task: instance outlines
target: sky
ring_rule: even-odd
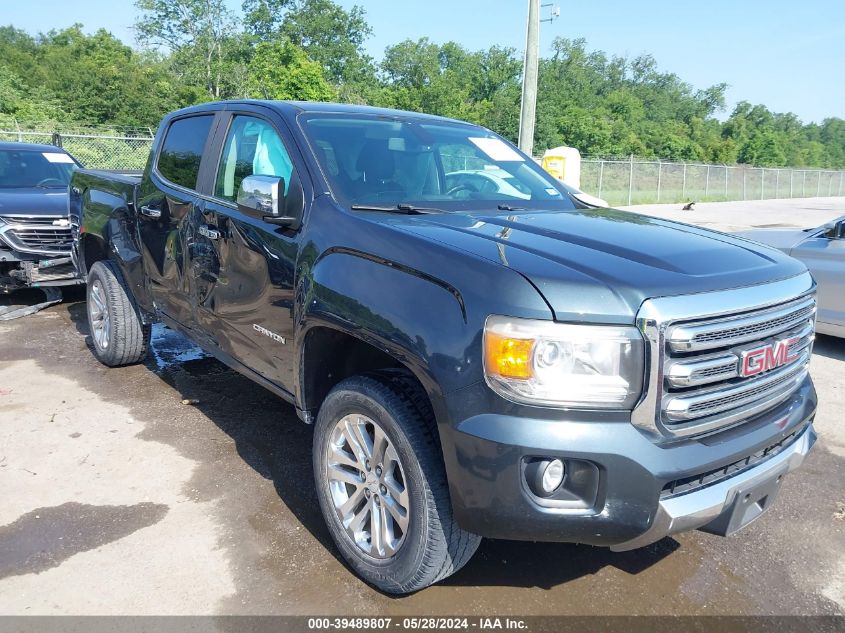
[[[776,112],[795,112],[802,120],[819,122],[830,116],[845,118],[845,5],[842,0],[710,0],[701,3],[686,0],[557,0],[561,17],[552,23],[541,23],[541,55],[547,55],[554,37],[586,38],[589,49],[602,50],[609,54],[635,56],[646,52],[655,57],[661,70],[673,72],[698,89],[722,82],[729,83],[727,110],[718,116],[725,118],[739,100],[761,103]],[[336,0],[347,9],[356,4],[364,7],[374,33],[366,45],[369,54],[378,60],[386,47],[407,38],[427,37],[436,42],[455,41],[472,50],[501,45],[524,51],[527,0]],[[131,0],[0,0],[0,24],[11,24],[34,34],[80,22],[88,33],[104,27],[129,45],[137,45],[131,26],[137,13]],[[226,0],[233,9],[240,10],[241,0]]]

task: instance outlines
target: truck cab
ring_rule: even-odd
[[[148,351],[150,325],[158,320],[186,334],[203,349],[290,402],[304,422],[314,425],[313,462],[317,496],[335,545],[355,573],[387,593],[409,593],[451,575],[470,559],[481,537],[587,543],[621,550],[644,546],[681,530],[700,529],[727,536],[757,519],[773,503],[784,474],[798,467],[813,445],[816,396],[808,371],[815,325],[815,284],[803,265],[771,248],[712,231],[615,210],[584,208],[532,160],[497,134],[469,123],[421,114],[340,104],[245,101],[206,104],[172,113],[161,123],[145,173],[138,178],[82,170],[72,176],[71,215],[80,219],[73,254],[87,283],[89,321],[94,352],[109,367],[140,362]],[[446,176],[466,172],[505,174],[517,194]]]

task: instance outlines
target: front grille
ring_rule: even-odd
[[[669,482],[662,488],[661,499],[690,492],[713,484],[738,474],[743,471],[753,467],[773,457],[784,450],[796,440],[800,434],[801,430],[797,430],[778,441],[742,459],[718,468]]]
[[[681,324],[670,329],[667,336],[670,348],[676,352],[708,350],[766,338],[773,335],[796,327],[808,321],[815,313],[815,301],[813,297],[806,297],[789,305],[772,308],[751,314],[711,320],[701,323]]]
[[[52,228],[48,229],[44,228],[32,228],[12,229],[10,232],[15,239],[26,246],[32,248],[44,248],[70,250],[71,240],[70,227],[67,228]]]
[[[814,337],[815,297],[810,295],[790,300],[778,306],[698,320],[675,321],[666,327],[665,345],[661,351],[664,370],[658,398],[659,408],[657,414],[663,427],[671,433],[686,435],[716,430],[747,419],[775,406],[790,396],[806,377]],[[742,376],[743,355],[755,351],[752,363],[762,363],[764,369],[751,376]]]
[[[55,255],[56,254],[69,253],[72,246],[72,235],[70,225],[58,226],[52,223],[62,218],[40,218],[6,218],[6,225],[0,225],[1,237],[14,249],[24,253]]]

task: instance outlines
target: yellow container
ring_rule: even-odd
[[[541,165],[548,173],[574,187],[580,189],[580,182],[581,160],[580,152],[574,148],[564,146],[546,150],[541,160]]]

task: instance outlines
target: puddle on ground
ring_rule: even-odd
[[[176,364],[209,358],[210,357],[191,341],[181,334],[168,328],[164,324],[157,323],[152,326],[151,343],[151,356],[158,374]]]
[[[38,508],[20,517],[12,523],[0,528],[0,579],[11,576],[42,572],[57,566],[77,553],[88,551],[125,537],[141,529],[155,524],[162,520],[169,510],[167,505],[146,502],[128,506],[91,505],[69,502],[59,506]]]

